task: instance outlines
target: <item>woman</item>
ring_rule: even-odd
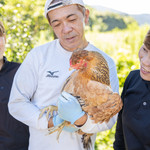
[[[0,24],[0,150],[28,150],[29,133],[28,128],[27,126],[13,118],[9,113],[8,110],[8,102],[11,88],[13,79],[16,72],[20,64],[12,62],[7,61],[6,57],[3,56],[5,50],[6,36],[4,27],[1,21]]]
[[[131,71],[126,80],[124,86],[122,94],[122,98],[124,106],[123,107],[118,116],[118,118],[115,137],[114,148],[116,150],[150,150],[150,30],[149,30],[146,36],[143,44],[139,51],[140,69],[141,70],[137,70]]]

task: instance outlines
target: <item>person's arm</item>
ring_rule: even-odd
[[[123,107],[121,111],[119,113],[117,121],[116,131],[115,136],[115,140],[113,144],[114,150],[123,150],[127,149],[125,147],[124,135],[123,130],[122,115],[124,107]],[[132,78],[131,72],[130,72],[125,81],[122,93],[121,94],[122,102],[124,103],[125,96],[126,94],[126,89],[127,91],[129,84],[130,86],[131,76]]]
[[[31,52],[29,52],[23,63],[22,63],[15,76],[13,83],[9,101],[8,105],[9,111],[10,113],[13,117],[29,126],[39,129],[47,129],[48,125],[48,123],[47,119],[45,115],[39,119],[40,110],[31,100],[35,92],[38,85],[38,70],[40,65],[40,61],[36,56],[32,54],[32,50]]]
[[[110,68],[109,72],[110,70],[110,81],[111,87],[113,91],[113,92],[117,92],[119,95],[119,81],[117,76],[117,72],[115,64],[111,67],[113,68]]]
[[[122,109],[119,113],[117,123],[115,136],[115,140],[113,146],[114,150],[125,150],[125,146],[123,133],[122,122]]]

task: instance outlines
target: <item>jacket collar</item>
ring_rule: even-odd
[[[0,73],[4,72],[7,66],[8,62],[6,57],[4,55],[3,59],[4,63],[0,71]]]

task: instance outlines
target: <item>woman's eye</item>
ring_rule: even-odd
[[[146,52],[148,51],[144,48],[142,49]]]

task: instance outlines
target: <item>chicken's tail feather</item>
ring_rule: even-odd
[[[82,135],[82,138],[83,146],[86,150],[90,150],[91,145],[92,147],[91,135],[93,134],[86,134],[86,133]]]

